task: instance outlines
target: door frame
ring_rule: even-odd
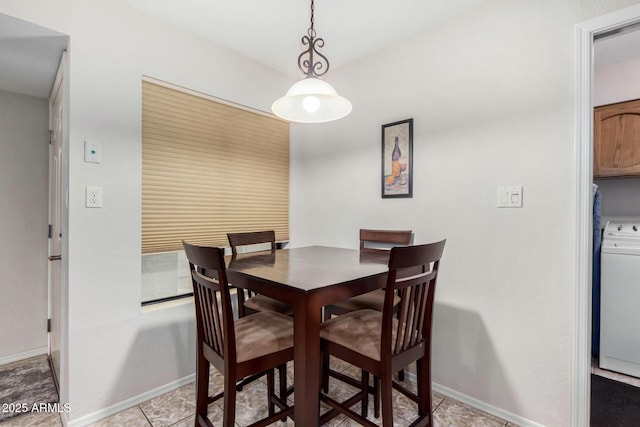
[[[60,164],[61,186],[60,230],[62,234],[59,286],[59,310],[57,314],[59,318],[59,333],[60,365],[57,374],[59,397],[61,403],[68,403],[69,392],[68,383],[68,269],[68,261],[69,199],[68,195],[69,181],[69,82],[68,74],[69,66],[69,56],[67,50],[63,50],[61,56],[60,63],[49,98],[49,116],[50,130],[52,123],[52,98],[58,89],[62,98],[62,135],[60,135],[62,156]],[[52,294],[48,294],[48,307],[51,308]],[[51,280],[49,277],[48,284],[49,293],[51,290]],[[51,352],[51,346],[49,341],[48,346]],[[49,312],[49,318],[54,314]],[[49,211],[52,209],[49,202]]]
[[[55,100],[59,99],[61,108],[64,101],[64,55],[58,67],[57,73],[49,97],[49,181],[48,210],[49,235],[48,248],[48,273],[48,339],[47,347],[54,378],[58,386],[60,372],[57,368],[52,350],[60,347],[59,330],[58,324],[60,316],[60,310],[56,310],[60,303],[60,294],[59,290],[61,277],[61,265],[55,268],[53,263],[62,261],[52,259],[52,257],[61,255],[61,249],[52,249],[52,239],[57,239],[56,234],[61,233],[61,220],[60,215],[62,211],[62,171],[61,167],[62,155],[59,164],[55,166],[55,148],[52,144],[52,140],[59,140],[59,148],[62,153],[62,132],[57,136],[55,114],[56,116]],[[64,130],[63,116],[60,112],[61,131]],[[57,274],[57,291],[57,296],[53,284],[56,279],[53,277]],[[58,221],[56,225],[56,216]]]
[[[572,426],[589,426],[590,418],[591,327],[592,316],[591,303],[592,245],[592,194],[593,172],[593,46],[594,36],[631,25],[640,23],[640,5],[635,5],[576,25],[575,108],[575,179],[576,193],[575,208],[576,212],[575,237],[575,271],[576,275],[575,292],[574,327],[572,398]]]

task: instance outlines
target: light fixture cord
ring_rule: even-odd
[[[315,32],[314,27],[314,0],[311,0],[311,11],[310,24],[310,28],[312,32],[315,33]],[[314,37],[315,37],[315,35],[314,33]]]
[[[306,35],[302,37],[302,44],[309,47],[298,56],[298,68],[304,73],[306,77],[320,77],[327,73],[329,66],[329,60],[318,50],[324,46],[324,40],[321,38],[316,38],[316,34],[314,26],[314,0],[311,0],[311,10],[310,27]],[[318,59],[316,62],[316,56]]]

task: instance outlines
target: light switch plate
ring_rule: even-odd
[[[499,187],[497,191],[497,207],[502,208],[521,208],[523,205],[523,186],[508,186],[506,187]]]
[[[100,143],[96,142],[84,141],[84,158],[85,162],[94,163],[101,163],[101,147]]]
[[[88,186],[86,188],[85,207],[90,208],[102,208],[102,187]]]

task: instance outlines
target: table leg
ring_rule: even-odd
[[[319,414],[320,360],[319,330],[320,324],[320,307],[314,303],[314,298],[310,296],[294,305],[294,406],[295,422],[296,426],[317,426]]]

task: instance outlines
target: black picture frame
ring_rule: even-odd
[[[381,177],[381,194],[382,198],[412,198],[413,188],[413,118],[382,125],[382,149],[381,158],[382,162]]]

